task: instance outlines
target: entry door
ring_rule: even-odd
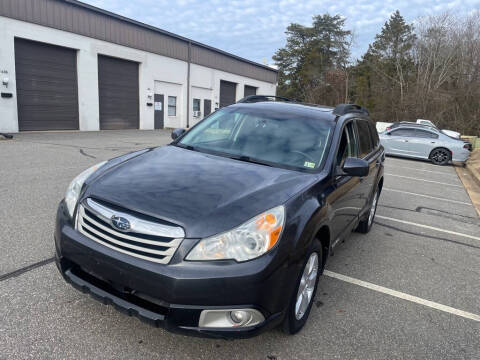
[[[211,100],[207,99],[204,99],[204,117],[208,116],[211,112]]]
[[[155,94],[154,97],[154,115],[155,129],[163,129],[164,127],[164,95],[162,94]]]

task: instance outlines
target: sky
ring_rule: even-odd
[[[310,26],[313,15],[328,13],[332,15],[339,14],[346,18],[346,27],[354,32],[355,39],[352,51],[352,60],[361,56],[393,12],[398,9],[408,22],[412,23],[419,17],[448,12],[461,15],[474,11],[480,11],[480,0],[322,0],[164,0],[82,0],[84,2],[191,39],[257,62],[273,64],[272,57],[276,50],[284,46],[286,41],[285,29],[292,22]]]

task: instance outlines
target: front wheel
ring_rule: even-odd
[[[300,331],[307,321],[315,296],[320,273],[322,268],[322,247],[320,243],[316,242],[313,250],[309,252],[303,267],[300,277],[297,282],[296,290],[293,297],[290,302],[284,322],[283,327],[283,331],[288,334],[294,334]]]

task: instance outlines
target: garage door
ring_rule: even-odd
[[[50,130],[78,130],[78,95],[76,61],[76,50],[20,39],[15,39],[15,55],[17,98],[19,131]]]
[[[230,105],[236,102],[236,83],[221,80],[220,83],[220,107],[222,107]]]
[[[98,56],[99,92],[100,129],[104,130],[125,129],[139,129],[139,90],[138,63],[105,56]]]
[[[244,90],[244,94],[245,98],[247,96],[256,95],[257,89],[257,88],[252,86],[246,85],[245,84]]]

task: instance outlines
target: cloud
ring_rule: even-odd
[[[391,14],[398,9],[408,22],[413,22],[417,17],[448,11],[467,13],[480,9],[480,0],[356,0],[352,1],[324,0],[160,0],[82,0],[85,2],[101,8],[195,40],[257,62],[269,61],[277,49],[285,45],[285,29],[290,23],[311,24],[312,16],[325,13],[340,14],[347,19],[347,27],[354,31],[356,40],[353,50],[353,57],[360,57]]]

